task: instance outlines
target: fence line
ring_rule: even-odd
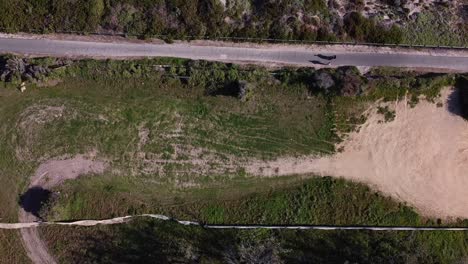
[[[375,43],[365,42],[333,41],[317,41],[294,39],[259,38],[251,37],[242,37],[222,36],[218,37],[185,35],[184,37],[173,39],[175,40],[211,40],[216,41],[223,40],[221,41],[232,40],[243,41],[266,42],[288,43],[303,44],[330,45],[359,45],[364,46],[387,47],[414,48],[439,49],[447,49],[468,50],[468,46],[458,46],[436,45],[406,44],[408,43],[399,44],[393,43]],[[55,31],[50,33],[67,34],[94,35],[99,36],[141,37],[142,35],[127,33],[94,32],[78,31]],[[156,34],[154,35],[147,35],[145,36],[151,38],[170,39],[174,36],[160,34]],[[44,30],[29,30],[29,32],[15,32],[18,33],[27,33],[44,34]],[[0,30],[14,31],[16,30],[10,28],[0,27]]]
[[[455,227],[433,226],[428,227],[406,226],[357,226],[317,225],[224,225],[206,224],[194,221],[178,220],[164,215],[156,214],[141,214],[143,215],[127,216],[101,220],[81,220],[70,222],[65,221],[51,222],[43,222],[41,221],[29,223],[0,223],[0,229],[15,229],[34,228],[47,225],[70,226],[84,226],[86,227],[100,225],[111,225],[127,223],[138,218],[151,218],[166,221],[170,221],[187,226],[198,226],[207,229],[241,229],[246,230],[257,229],[280,230],[323,230],[327,231],[334,230],[347,230],[386,231],[468,231],[468,227]]]

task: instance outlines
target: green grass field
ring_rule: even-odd
[[[108,217],[125,213],[143,212],[165,203],[172,203],[188,193],[199,199],[207,199],[209,191],[197,188],[187,191],[185,186],[203,186],[214,190],[220,186],[236,188],[237,183],[244,184],[247,194],[258,190],[244,182],[246,175],[234,162],[250,159],[267,159],[283,155],[299,155],[317,153],[331,153],[333,149],[334,135],[326,130],[331,126],[323,118],[326,99],[322,97],[308,98],[306,87],[285,87],[273,79],[269,73],[261,69],[245,71],[234,67],[227,72],[227,66],[213,73],[193,70],[190,82],[164,75],[153,69],[151,64],[168,64],[167,60],[136,62],[103,62],[85,61],[57,73],[50,79],[57,78],[62,81],[54,87],[37,87],[28,83],[28,91],[22,94],[17,91],[15,83],[1,83],[0,94],[0,138],[5,144],[0,144],[0,183],[9,189],[0,193],[0,218],[2,222],[16,222],[17,218],[19,195],[26,190],[29,178],[40,163],[51,158],[82,153],[95,150],[119,172],[110,171],[100,177],[91,177],[65,184],[56,206],[52,208],[50,215],[62,219],[90,217]],[[208,88],[216,90],[235,78],[241,78],[256,84],[252,98],[242,103],[237,97],[207,95]],[[15,252],[21,247],[16,236],[1,236],[2,252]],[[146,143],[139,146],[139,133],[142,129],[150,131]],[[199,165],[182,162],[193,159],[203,160],[204,164]],[[138,155],[139,151],[149,158],[146,164]],[[230,160],[235,164],[228,168],[223,164]],[[177,60],[168,60],[175,65],[182,63]],[[165,163],[160,160],[170,160],[174,163]],[[176,74],[185,75],[175,68]],[[116,204],[114,199],[122,199]]]
[[[282,156],[325,155],[335,153],[335,144],[341,140],[337,134],[351,131],[366,119],[360,114],[375,99],[383,97],[389,100],[399,98],[415,83],[417,88],[409,93],[435,95],[440,87],[451,82],[451,76],[419,77],[412,73],[397,73],[406,76],[398,81],[386,78],[368,83],[362,96],[344,97],[311,90],[310,76],[314,71],[302,71],[303,77],[294,82],[284,81],[265,69],[246,66],[168,59],[133,61],[79,61],[58,70],[39,83],[49,83],[58,79],[58,84],[50,87],[28,83],[26,93],[20,93],[15,89],[20,80],[0,84],[0,140],[6,144],[0,144],[0,185],[9,186],[8,191],[0,192],[0,221],[17,222],[19,196],[26,190],[31,176],[40,163],[54,158],[92,152],[109,163],[111,168],[101,175],[92,175],[64,183],[53,190],[60,193],[44,209],[42,214],[52,220],[100,218],[143,213],[162,213],[186,219],[215,223],[416,225],[434,224],[433,220],[421,218],[410,208],[372,191],[363,185],[327,178],[315,178],[311,175],[260,179],[246,173],[242,165],[253,160],[267,160]],[[68,252],[72,246],[65,242],[81,233],[68,234],[64,229],[46,228],[44,233],[56,254],[73,263]],[[21,247],[18,237],[15,232],[1,232],[0,237],[0,252],[19,252]],[[23,262],[25,253],[0,257],[0,262]],[[244,98],[240,99],[236,90],[241,80],[247,82],[249,87]],[[375,72],[384,76],[395,76],[394,70],[382,69]],[[38,59],[37,64],[53,63],[53,59]],[[434,236],[430,242],[446,245]],[[173,65],[164,69],[157,65]]]

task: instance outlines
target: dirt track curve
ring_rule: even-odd
[[[102,173],[106,167],[106,162],[94,160],[95,153],[91,153],[87,155],[79,155],[75,157],[48,161],[40,165],[31,179],[30,190],[48,190],[56,186],[69,179],[73,179],[85,174],[97,173]],[[54,258],[49,252],[44,242],[40,237],[37,227],[23,228],[20,231],[23,244],[28,256],[34,264],[53,264],[57,263]],[[32,212],[29,212],[20,207],[19,216],[19,221],[23,223],[30,223],[41,220]],[[24,199],[23,208],[32,208],[37,199],[34,194]]]

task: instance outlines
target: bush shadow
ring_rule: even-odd
[[[37,217],[41,219],[40,212],[43,207],[49,200],[51,196],[52,192],[48,190],[38,186],[34,186],[29,188],[25,193],[20,196],[19,201],[19,205],[27,212],[32,214]]]

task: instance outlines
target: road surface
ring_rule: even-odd
[[[252,47],[212,46],[187,43],[169,44],[155,44],[122,42],[116,43],[89,41],[46,39],[31,39],[0,36],[0,53],[13,53],[30,55],[85,57],[114,58],[137,57],[172,57],[218,61],[243,62],[266,64],[270,63],[303,66],[318,66],[310,61],[324,61],[315,56],[317,50],[301,46],[270,45],[264,48]],[[440,69],[458,71],[468,71],[468,52],[460,52],[460,56],[447,55],[443,53],[433,54],[417,52],[412,53],[408,52],[357,52],[347,51],[343,49],[343,51],[330,53],[322,53],[326,55],[336,55],[337,57],[330,66],[342,66],[346,65],[359,66],[386,66]]]

